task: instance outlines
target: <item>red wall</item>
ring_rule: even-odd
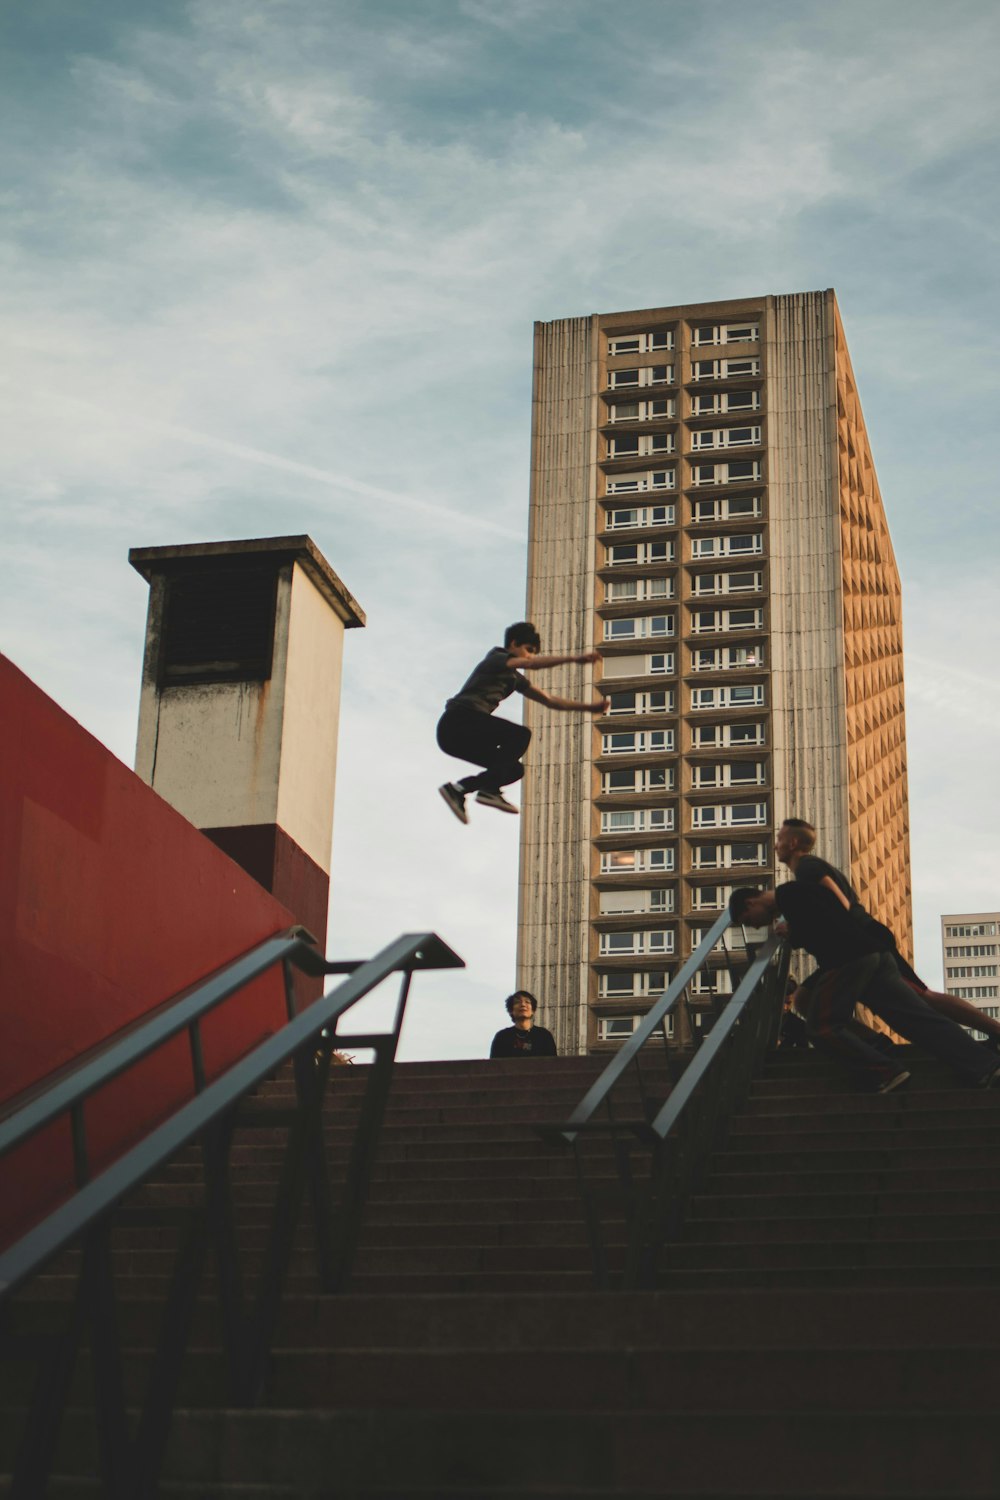
[[[5,658],[0,655],[0,1106],[179,991],[295,921],[287,910],[63,711]],[[86,1110],[95,1163],[113,1156],[191,1094],[189,1053],[182,1037],[95,1097]],[[61,1125],[0,1163],[0,1236],[5,1242],[69,1189],[69,1132]],[[203,1028],[209,1073],[217,1073],[282,1023],[285,1012],[280,970],[223,1004]]]

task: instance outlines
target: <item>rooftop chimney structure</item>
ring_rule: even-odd
[[[322,943],[326,932],[344,630],[365,626],[364,613],[309,536],[297,536],[131,549],[128,559],[150,586],[135,768],[139,776],[281,901]]]

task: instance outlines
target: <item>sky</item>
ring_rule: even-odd
[[[588,313],[834,287],[838,295],[903,583],[911,841],[917,969],[940,980],[940,913],[1000,908],[996,852],[998,514],[993,454],[997,402],[998,158],[1000,8],[980,0],[761,0],[277,0],[7,0],[0,12],[1,649],[126,763],[133,761],[147,586],[127,564],[128,547],[309,532],[368,614],[368,628],[346,636],[328,951],[364,957],[402,931],[437,930],[468,962],[462,973],[417,976],[401,1056],[483,1056],[515,979],[517,823],[482,809],[467,829],[448,816],[435,789],[451,772],[432,735],[441,705],[524,606],[533,322]]]

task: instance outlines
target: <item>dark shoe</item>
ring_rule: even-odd
[[[457,819],[464,824],[468,824],[468,816],[465,805],[465,794],[460,787],[452,783],[447,783],[439,787],[439,792]]]
[[[879,1094],[885,1094],[903,1085],[910,1079],[911,1075],[909,1071],[902,1070],[879,1085],[875,1091]]]
[[[499,791],[482,790],[476,796],[477,803],[513,814],[517,815],[519,811],[518,807],[506,800]]]

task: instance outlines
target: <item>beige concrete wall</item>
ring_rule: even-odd
[[[522,799],[519,904],[518,983],[538,996],[541,1021],[553,1031],[561,1054],[586,1051],[592,836],[592,765],[595,733],[592,718],[551,711],[526,702],[526,720],[533,732]],[[587,650],[594,641],[594,573],[597,351],[594,319],[581,318],[536,325],[527,614],[539,627],[544,652]],[[594,693],[592,668],[568,667],[540,676],[539,684],[561,695],[587,699]]]
[[[833,293],[819,292],[768,297],[765,321],[765,352],[770,571],[774,826],[789,816],[805,817],[817,827],[819,852],[839,867],[849,869],[847,740],[840,521],[837,466],[836,365]]]
[[[344,624],[300,564],[295,564],[292,576],[288,646],[283,712],[282,749],[277,806],[277,823],[326,873],[330,870],[344,631]]]
[[[151,588],[144,679],[142,685],[135,768],[138,775],[197,827],[235,827],[277,823],[291,596],[292,565],[286,565],[278,578],[272,675],[268,681],[158,686],[155,676],[157,652],[149,636],[158,618],[161,579]]]

